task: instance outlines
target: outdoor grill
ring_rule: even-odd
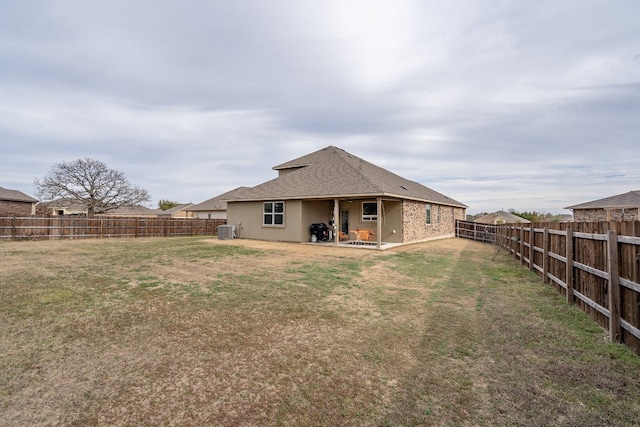
[[[311,240],[314,241],[325,241],[329,240],[329,227],[324,223],[315,223],[311,224],[310,228]]]

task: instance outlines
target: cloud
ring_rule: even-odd
[[[0,146],[6,166],[1,186],[32,193],[31,180],[46,173],[55,162],[89,156],[102,160],[159,198],[199,202],[240,185],[254,185],[276,176],[270,167],[332,144],[466,203],[474,211],[514,208],[521,210],[560,210],[564,206],[637,189],[640,76],[637,17],[640,5],[633,1],[491,2],[352,1],[297,2],[285,0],[220,2],[192,0],[181,3],[143,0],[132,3],[115,1],[14,2],[4,8],[0,24]]]

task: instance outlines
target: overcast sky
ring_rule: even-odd
[[[640,189],[640,0],[383,1],[205,0],[166,1],[156,0],[0,1],[0,186],[34,195],[33,179],[47,175],[55,163],[87,157],[100,160],[152,194],[154,208],[160,199],[198,203],[239,186],[254,186],[277,176],[272,167],[331,144],[469,205],[468,213],[509,209],[562,213],[565,206]]]

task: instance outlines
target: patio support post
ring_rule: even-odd
[[[377,217],[376,222],[377,228],[376,232],[377,244],[377,248],[380,249],[381,247],[381,243],[382,221],[381,223],[382,215],[382,199],[381,197],[377,197]]]
[[[333,214],[334,222],[333,226],[334,228],[334,241],[337,246],[340,242],[340,235],[339,237],[340,229],[341,219],[339,216],[340,211],[339,208],[339,199],[335,198],[337,199],[334,199],[334,216]]]

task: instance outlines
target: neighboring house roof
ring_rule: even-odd
[[[63,208],[66,210],[76,212],[86,213],[87,211],[86,205],[70,199],[64,198],[53,200],[52,201],[42,202],[41,205],[46,207],[50,209],[58,209]]]
[[[627,193],[604,198],[567,207],[564,209],[596,209],[619,208],[636,208],[640,207],[640,191],[636,190],[637,191],[631,191]]]
[[[98,216],[133,216],[140,215],[149,216],[151,215],[156,216],[164,212],[159,209],[152,209],[142,206],[137,206],[129,207],[121,206],[121,207],[104,212],[96,214]],[[42,203],[42,205],[52,210],[63,209],[68,213],[70,212],[87,214],[87,209],[86,205],[74,200],[66,198],[62,198]]]
[[[98,216],[156,216],[164,212],[160,209],[153,209],[142,206],[122,206],[115,209],[102,213],[95,215]]]
[[[38,202],[38,200],[25,194],[20,191],[16,190],[6,189],[0,186],[0,200],[11,201],[34,203]]]
[[[235,189],[229,191],[207,200],[199,204],[193,205],[185,210],[190,211],[198,212],[219,211],[225,211],[227,208],[227,200],[234,197],[241,192],[249,188],[241,186]]]
[[[180,204],[169,209],[162,211],[161,209],[158,215],[161,216],[171,216],[179,212],[184,210],[187,211],[195,204],[191,203],[188,203],[186,204]]]
[[[474,222],[478,223],[489,224],[495,224],[497,220],[506,223],[530,223],[530,221],[526,219],[516,215],[510,213],[505,211],[496,211],[498,212],[491,213],[475,219]]]
[[[238,193],[232,200],[264,200],[314,198],[367,197],[393,197],[423,201],[466,208],[467,206],[459,202],[418,183],[401,177],[391,172],[366,161],[334,146],[330,146],[320,150],[274,167],[272,168],[280,172],[280,176],[272,180]]]

